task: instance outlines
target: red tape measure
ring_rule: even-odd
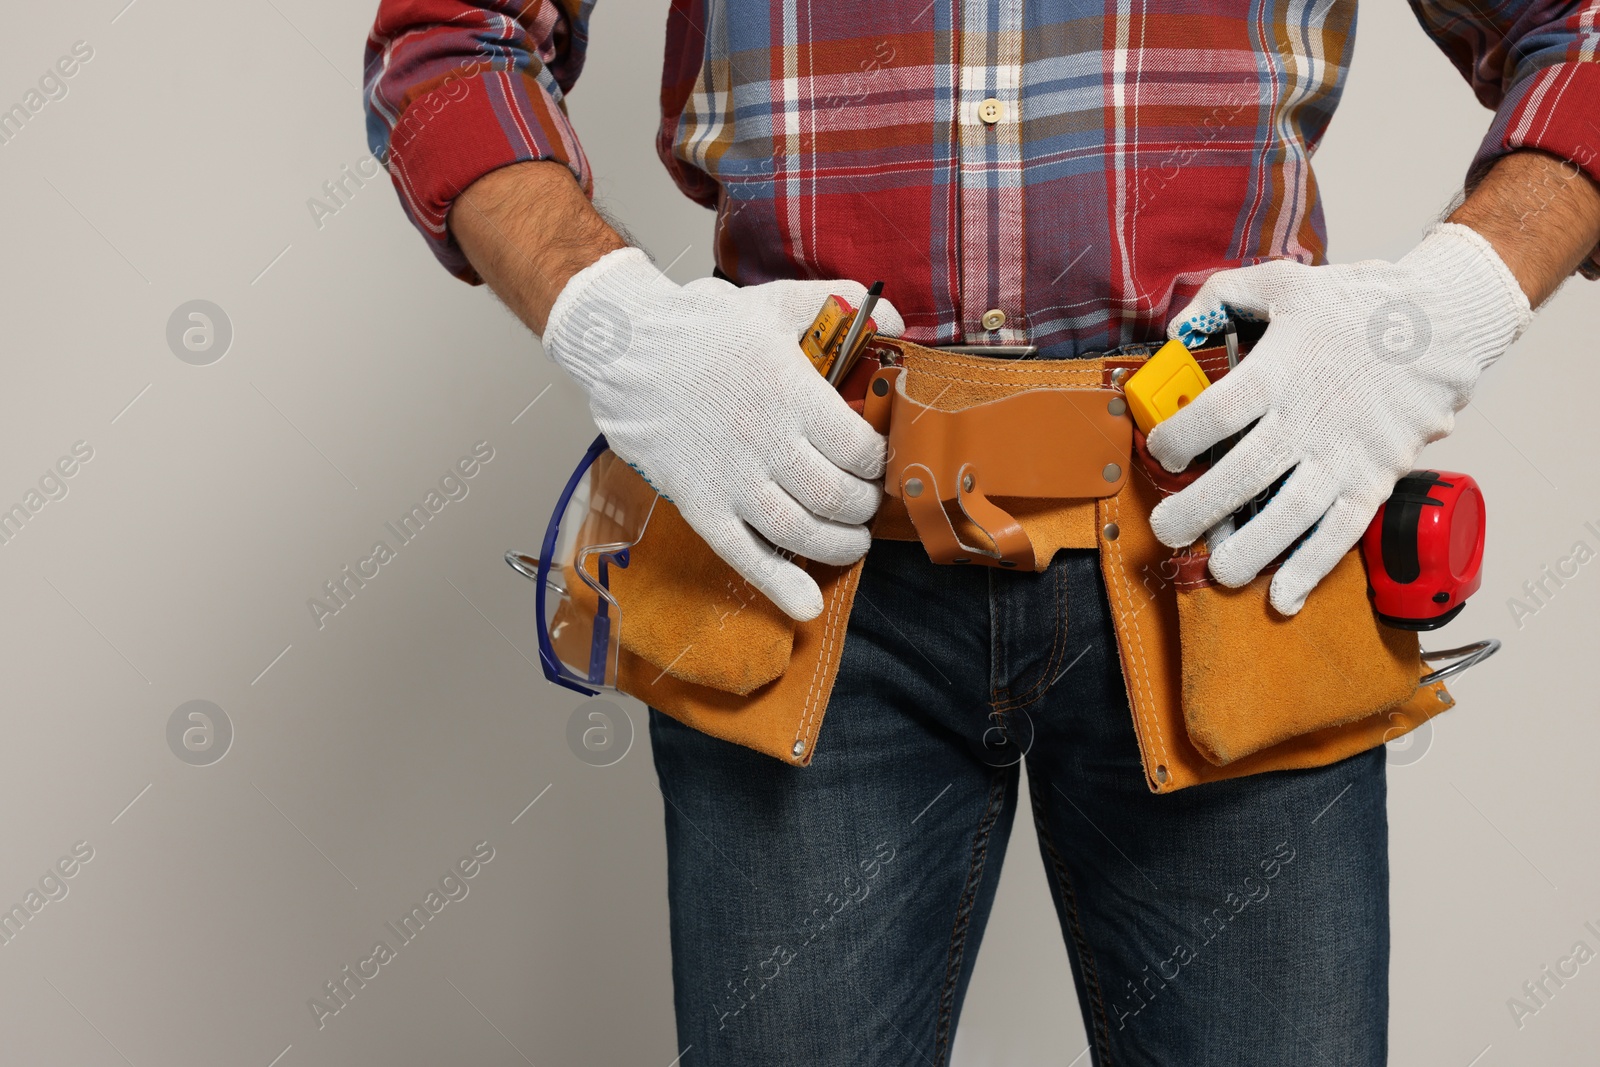
[[[1444,626],[1460,613],[1468,597],[1480,587],[1485,537],[1485,509],[1481,489],[1471,476],[1454,472],[1423,470],[1410,472],[1397,483],[1389,499],[1379,509],[1362,537],[1361,546],[1368,573],[1369,593],[1380,621],[1392,627],[1424,632]]]

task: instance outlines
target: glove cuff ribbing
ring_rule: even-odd
[[[610,251],[571,277],[553,302],[540,342],[547,356],[586,386],[597,368],[586,366],[584,334],[591,329],[621,328],[626,326],[623,297],[661,277],[646,253],[637,247],[625,247]],[[589,306],[595,298],[601,303],[598,308]]]
[[[1458,223],[1440,222],[1428,230],[1423,241],[1406,259],[1415,257],[1426,259],[1430,268],[1440,280],[1456,288],[1459,296],[1491,307],[1502,313],[1512,326],[1507,347],[1519,337],[1532,320],[1532,307],[1519,282],[1491,243],[1473,228]]]

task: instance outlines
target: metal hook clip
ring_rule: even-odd
[[[1453,660],[1446,665],[1423,676],[1418,683],[1423,686],[1438,682],[1462,672],[1495,654],[1502,646],[1500,639],[1490,638],[1455,648],[1436,651],[1421,651],[1422,661]]]

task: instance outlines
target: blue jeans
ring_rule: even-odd
[[[1096,1065],[1376,1065],[1386,1062],[1389,934],[1385,754],[1382,747],[1317,770],[1269,773],[1153,796],[1142,775],[1095,550],[1062,551],[1043,574],[930,564],[920,544],[875,541],[853,607],[841,668],[811,766],[799,769],[706,736],[652,710],[651,735],[666,815],[675,1005],[683,1065],[945,1065],[998,879],[1026,761],[1031,808]]]

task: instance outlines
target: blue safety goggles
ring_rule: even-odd
[[[628,567],[630,549],[641,539],[659,496],[644,479],[610,451],[604,435],[596,438],[564,486],[549,520],[538,557],[515,551],[506,552],[506,563],[536,584],[538,639],[541,668],[549,681],[588,696],[616,687],[623,612],[612,587],[615,569]]]

